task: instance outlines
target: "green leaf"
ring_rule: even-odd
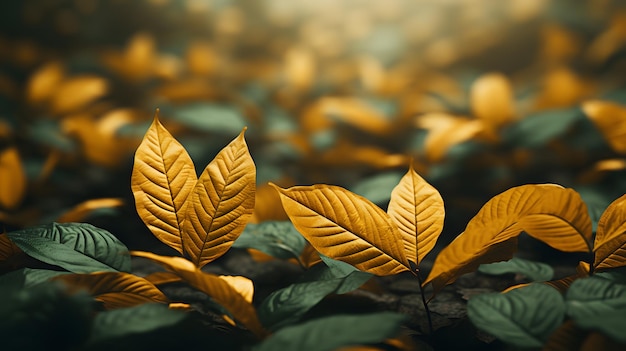
[[[146,333],[158,329],[172,326],[177,324],[186,318],[187,314],[181,311],[169,309],[167,305],[149,303],[134,307],[115,310],[99,313],[94,319],[91,336],[88,342],[92,344],[112,339],[128,336],[133,334]]]
[[[242,233],[233,245],[233,247],[242,248],[253,248],[280,259],[298,258],[306,244],[306,240],[295,228],[291,222],[287,221],[268,221],[257,224],[248,224]]]
[[[16,286],[20,288],[30,288],[32,287],[48,281],[54,277],[65,274],[69,274],[69,272],[56,271],[43,269],[22,268],[2,275],[0,277],[0,286]]]
[[[0,306],[0,335],[3,350],[47,350],[51,349],[68,350],[80,349],[79,345],[88,337],[92,312],[92,300],[89,296],[82,294],[69,296],[60,284],[46,283],[27,289],[12,291],[4,286],[0,286],[0,294],[3,300]]]
[[[354,315],[339,315],[312,320],[304,323],[283,328],[252,349],[256,351],[295,350],[304,351],[331,351],[343,346],[368,344],[380,342],[397,334],[406,316],[390,312],[372,314]]]
[[[223,134],[237,134],[246,126],[247,122],[239,110],[231,106],[206,103],[188,104],[184,107],[176,109],[173,113],[167,115],[173,115],[173,119],[195,130],[206,132],[211,132]]]
[[[404,174],[403,172],[389,172],[378,174],[360,181],[353,186],[349,190],[364,197],[377,204],[381,204],[389,202],[392,190],[400,181]]]
[[[321,274],[323,280],[292,284],[285,288],[276,291],[269,295],[261,304],[258,310],[259,318],[264,326],[272,330],[276,330],[288,324],[291,324],[297,321],[308,311],[328,295],[332,293],[341,294],[354,290],[358,288],[373,276],[372,274],[359,271],[354,271],[343,277],[334,277],[330,274]]]
[[[526,287],[515,289],[507,293],[493,293],[478,295],[469,300],[467,305],[469,318],[476,327],[493,335],[505,342],[521,348],[534,348],[541,347],[548,338],[550,334],[562,324],[565,313],[565,305],[560,293],[552,287],[542,284],[531,284]]]
[[[75,273],[89,273],[99,271],[122,271],[129,272],[131,267],[130,256],[125,245],[107,231],[85,223],[53,223],[49,224],[7,233],[11,240],[27,254],[36,259],[49,264],[58,266]]]
[[[514,257],[508,261],[498,262],[487,264],[483,264],[479,266],[478,271],[485,274],[494,275],[500,275],[510,273],[522,274],[532,281],[547,281],[552,279],[554,275],[552,267],[544,263],[536,262]]]
[[[319,253],[320,258],[326,265],[329,269],[329,273],[334,277],[339,278],[344,277],[354,272],[359,270],[353,266],[345,262],[333,259],[329,257]]]
[[[575,281],[567,292],[566,297],[567,314],[573,319],[576,325],[584,329],[588,329],[599,330],[619,342],[626,343],[626,335],[623,328],[626,318],[626,286],[607,279],[595,277],[580,279]]]
[[[575,108],[563,109],[544,111],[526,117],[512,125],[503,131],[503,140],[518,147],[530,147],[528,148],[540,147],[551,141],[563,136],[576,122],[586,119],[579,107]]]

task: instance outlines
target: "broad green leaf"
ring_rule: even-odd
[[[400,314],[388,312],[358,315],[339,315],[321,318],[283,328],[252,349],[256,351],[295,350],[304,351],[333,351],[343,346],[369,344],[380,342],[397,334],[406,316]]]
[[[592,232],[592,224],[585,204],[574,190],[551,184],[539,184],[514,187],[490,199],[469,222],[464,232],[440,252],[429,275],[424,284],[432,283],[435,293],[446,285],[451,283],[461,275],[473,271],[481,264],[511,259],[516,249],[512,241],[523,231],[559,250],[568,252],[589,251]]]
[[[472,112],[475,117],[481,120],[492,129],[496,129],[505,124],[512,121],[515,116],[514,96],[511,84],[507,77],[498,73],[490,73],[481,76],[473,82],[470,91],[470,100]]]
[[[86,294],[69,295],[59,284],[46,283],[26,289],[12,290],[4,285],[0,285],[0,295],[2,299],[0,306],[0,332],[3,350],[76,350],[81,349],[81,345],[88,336],[93,312],[93,300]]]
[[[241,112],[231,106],[214,104],[200,103],[187,105],[183,108],[179,108],[172,112],[173,119],[195,130],[218,133],[230,134],[239,132],[245,127],[246,121],[242,115]]]
[[[546,285],[535,283],[525,287],[513,290],[507,293],[491,293],[478,295],[470,298],[467,305],[468,315],[472,323],[478,328],[485,331],[503,341],[518,347],[525,348],[541,347],[553,331],[557,329],[563,322],[565,314],[565,306],[561,294],[556,290]]]
[[[128,250],[124,244],[107,231],[85,223],[54,223],[7,233],[11,240],[27,254],[32,257],[49,264],[58,266],[75,273],[87,273],[99,271],[130,271],[131,265]]]
[[[626,194],[611,203],[602,215],[598,223],[594,246],[594,269],[599,270],[626,266]]]
[[[299,186],[283,189],[275,186],[279,193],[284,208],[292,222],[301,234],[321,253],[332,258],[346,262],[361,270],[380,275],[389,275],[409,270],[409,265],[405,255],[402,236],[393,222],[385,212],[368,200],[340,187],[328,185],[314,185],[312,186]]]
[[[224,254],[232,245],[242,232],[250,218],[254,209],[255,195],[256,170],[244,138],[245,128],[239,136],[223,149],[218,154],[207,166],[199,178],[192,192],[189,196],[182,235],[183,244],[185,253],[197,267],[201,267]]]
[[[74,152],[77,148],[78,143],[67,135],[62,129],[62,127],[58,121],[56,121],[45,119],[38,119],[31,124],[29,123],[26,132],[30,140],[38,144],[52,149],[56,149],[65,152]]]
[[[10,147],[0,151],[0,179],[3,179],[0,182],[0,208],[13,209],[19,205],[25,193],[27,185],[26,175],[23,168],[21,159],[16,147]]]
[[[199,269],[189,260],[179,257],[172,257],[162,256],[147,252],[139,252],[135,251],[131,253],[135,256],[147,258],[159,263],[169,270],[180,276],[185,282],[208,295],[215,301],[224,308],[238,321],[247,328],[258,336],[263,337],[266,333],[259,320],[254,306],[238,291],[232,287],[230,283],[216,275],[203,272]]]
[[[443,200],[439,192],[421,177],[411,166],[392,192],[387,212],[398,228],[403,238],[405,254],[408,260],[415,263],[419,266],[423,259],[433,248],[439,236],[443,229],[445,212]]]
[[[564,109],[543,111],[538,113],[527,116],[503,130],[502,136],[503,140],[514,146],[519,147],[537,148],[545,145],[551,141],[563,136],[569,129],[579,121],[584,118],[578,107],[573,109]]]
[[[57,271],[42,269],[23,268],[0,275],[0,285],[4,286],[13,285],[19,286],[21,288],[30,288],[48,281],[53,278],[60,275],[70,274],[69,272]]]
[[[395,186],[399,183],[403,176],[403,174],[396,171],[373,175],[358,182],[354,186],[349,189],[353,192],[366,198],[376,204],[386,204],[390,199],[390,195]]]
[[[295,228],[291,222],[287,221],[267,221],[257,224],[248,224],[242,233],[232,246],[238,248],[253,248],[280,259],[298,258],[302,252],[306,244],[306,240]]]
[[[52,279],[58,281],[65,283],[72,291],[86,291],[98,301],[102,302],[105,308],[112,309],[128,307],[150,302],[168,303],[168,299],[162,292],[151,283],[145,279],[132,274],[121,272],[97,272],[88,274],[74,274],[60,275]]]
[[[626,343],[626,336],[623,332],[623,325],[625,320],[626,310],[626,285],[617,283],[603,278],[593,277],[575,281],[567,292],[566,296],[567,314],[573,319],[577,326],[586,329],[599,330],[620,342]]]
[[[323,255],[319,255],[324,264],[330,269],[330,273],[335,277],[339,278],[344,277],[350,274],[355,271],[359,271],[355,267],[345,262],[333,259],[327,256]]]
[[[625,140],[626,134],[626,107],[622,105],[613,102],[597,100],[584,102],[582,109],[587,116],[602,133],[610,146],[618,153],[626,153],[626,144]]]
[[[259,317],[262,323],[271,330],[276,330],[286,325],[291,324],[299,320],[302,316],[319,302],[326,296],[332,293],[341,294],[354,290],[358,288],[372,277],[372,274],[355,270],[344,277],[337,278],[333,277],[326,279],[316,281],[292,284],[285,288],[275,291],[266,298],[261,304],[259,308]]]
[[[185,149],[165,128],[156,115],[154,120],[145,135],[135,154],[134,163],[131,180],[131,186],[135,200],[136,209],[141,219],[156,237],[164,243],[183,254],[181,234],[184,217],[184,203],[193,189],[197,178],[193,162]]]
[[[548,281],[552,279],[554,274],[552,267],[546,264],[514,257],[507,261],[480,265],[478,271],[485,274],[496,275],[511,273],[522,274],[531,280],[536,282],[541,281]]]
[[[169,309],[167,305],[148,303],[139,306],[102,312],[96,315],[93,322],[91,336],[87,343],[94,344],[103,341],[128,336],[133,334],[144,333],[159,329],[173,326],[179,323],[188,316],[185,312]]]

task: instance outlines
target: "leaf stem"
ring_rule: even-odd
[[[427,317],[429,328],[429,335],[432,335],[434,332],[430,310],[428,306],[428,303],[426,299],[421,277],[419,267],[412,262],[410,262],[412,267],[411,272],[417,277],[420,289],[420,293],[421,295],[422,301]]]

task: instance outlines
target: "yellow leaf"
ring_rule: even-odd
[[[557,249],[568,252],[589,251],[592,232],[592,224],[585,204],[574,190],[551,184],[516,186],[490,199],[469,222],[464,232],[439,253],[435,261],[432,269],[424,284],[432,283],[435,293],[458,278],[462,274],[475,270],[479,264],[510,259],[516,249],[514,239],[523,231]]]
[[[450,148],[456,145],[470,140],[480,134],[484,129],[484,123],[480,120],[469,119],[464,117],[458,117],[443,113],[430,113],[418,117],[414,124],[419,128],[428,129],[428,133],[424,142],[424,148],[427,156],[430,161],[437,162],[442,161]]]
[[[10,147],[0,152],[0,207],[8,209],[13,209],[19,205],[25,193],[27,184],[27,180],[17,148],[13,147]]]
[[[76,291],[85,290],[104,305],[106,309],[111,309],[128,307],[150,302],[154,302],[167,303],[168,301],[165,295],[151,283],[145,279],[132,274],[121,272],[98,272],[87,274],[72,274],[62,275],[52,278],[56,281],[61,281],[69,286],[70,291]]]
[[[346,262],[361,270],[378,275],[389,275],[409,270],[409,265],[405,255],[402,236],[393,222],[385,212],[365,198],[340,187],[328,185],[314,185],[312,186],[297,186],[285,189],[274,186],[280,194],[282,203],[290,219],[301,234],[321,253],[332,258]]]
[[[419,264],[423,259],[433,248],[443,228],[445,212],[443,200],[438,191],[428,183],[416,172],[411,164],[408,172],[404,175],[397,186],[393,189],[387,212],[402,234],[405,255],[409,261]]]
[[[482,120],[486,125],[495,130],[514,119],[515,115],[514,99],[512,86],[506,76],[498,73],[491,73],[482,76],[472,83],[470,94],[470,100],[472,111],[474,116]]]
[[[248,303],[252,303],[254,292],[254,286],[252,280],[242,276],[234,276],[220,275],[219,278],[225,281],[245,299]]]
[[[133,251],[131,254],[138,257],[142,257],[150,259],[161,264],[169,270],[179,275],[182,279],[195,288],[207,294],[230,313],[238,321],[259,337],[264,337],[267,333],[263,328],[259,320],[254,306],[225,280],[215,275],[203,272],[199,269],[189,260],[179,257],[170,257],[162,256],[147,252],[141,252]]]
[[[179,282],[182,280],[179,276],[173,273],[169,272],[155,272],[143,277],[147,280],[156,286],[170,283]]]
[[[626,195],[623,195],[609,205],[602,215],[598,223],[594,246],[594,270],[601,270],[626,266]]]
[[[193,189],[196,182],[196,175],[193,162],[185,149],[163,126],[156,115],[153,122],[136,152],[132,174],[131,185],[138,214],[146,225],[158,239],[183,254],[181,234],[184,217],[184,204]]]
[[[183,245],[186,254],[199,268],[224,254],[232,245],[244,229],[250,218],[254,209],[255,197],[256,169],[244,139],[245,128],[239,136],[223,149],[218,154],[207,166],[199,178],[192,192],[189,196],[182,235]]]
[[[626,106],[611,102],[595,100],[585,102],[582,106],[583,111],[601,132],[608,143],[616,152],[622,153],[626,153]]]
[[[309,243],[307,243],[302,252],[300,256],[300,260],[304,265],[305,267],[309,268],[316,264],[320,262],[322,262],[321,258],[315,248]]]
[[[105,79],[100,77],[89,75],[82,75],[66,80],[57,86],[55,86],[55,92],[51,101],[53,113],[64,114],[74,112],[80,110],[90,103],[103,96],[108,92],[108,85]]]
[[[57,62],[46,64],[46,65],[36,71],[29,79],[27,86],[27,92],[28,100],[33,103],[40,103],[46,101],[53,95],[63,79],[64,75],[64,69],[62,65]]]
[[[74,222],[79,222],[89,215],[89,214],[95,210],[106,208],[120,207],[124,204],[122,199],[118,198],[102,198],[100,199],[94,199],[85,201],[77,205],[59,217],[56,221],[61,223]]]

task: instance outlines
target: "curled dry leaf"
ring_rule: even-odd
[[[26,190],[27,180],[18,151],[15,147],[10,147],[0,152],[0,207],[8,209],[12,209],[18,206],[22,199]]]
[[[365,198],[340,187],[328,185],[314,185],[312,186],[297,186],[286,189],[276,188],[280,194],[282,203],[290,219],[301,234],[321,253],[332,258],[346,262],[361,270],[378,275],[389,275],[409,270],[409,264],[405,255],[403,239],[396,226],[385,212]]]
[[[626,107],[612,102],[595,100],[585,102],[582,106],[583,111],[587,116],[596,126],[604,136],[609,145],[617,152],[622,153],[626,153]]]
[[[398,228],[403,238],[405,255],[409,261],[419,264],[435,245],[436,241],[443,229],[445,212],[443,200],[439,192],[418,174],[411,165],[408,172],[402,177],[398,185],[393,189],[387,212]]]
[[[135,256],[147,258],[159,263],[182,278],[186,282],[195,288],[207,294],[228,311],[238,321],[247,328],[258,336],[263,337],[267,333],[260,323],[254,306],[236,289],[226,280],[219,276],[203,272],[199,269],[189,260],[179,257],[170,257],[162,256],[147,252],[141,252],[135,251],[130,253]]]
[[[538,185],[525,185],[512,188],[494,197],[485,204],[475,217],[471,219],[464,232],[439,253],[435,261],[433,268],[424,284],[432,283],[435,293],[461,275],[475,270],[479,264],[510,259],[517,248],[515,242],[519,233],[523,231],[557,249],[568,252],[589,251],[592,232],[592,224],[585,204],[574,190],[551,184],[542,184]]]
[[[601,270],[626,266],[626,195],[623,195],[608,206],[602,215],[598,223],[594,246],[594,261],[593,266],[595,270]]]
[[[199,268],[224,254],[243,231],[253,212],[255,199],[256,169],[244,139],[245,128],[236,139],[218,153],[214,160],[209,163],[199,178],[189,197],[184,220],[184,229],[182,233],[185,253]]]
[[[112,309],[129,307],[149,302],[167,303],[168,301],[165,295],[151,283],[145,279],[129,273],[117,272],[99,272],[87,274],[68,274],[56,276],[51,280],[60,281],[68,285],[71,291],[76,291],[85,290],[97,300],[102,302],[107,309]]]
[[[135,156],[131,182],[132,189],[138,214],[146,225],[158,239],[183,254],[181,234],[184,217],[184,205],[187,198],[193,189],[197,178],[193,162],[184,147],[165,129],[156,116],[137,150]]]

